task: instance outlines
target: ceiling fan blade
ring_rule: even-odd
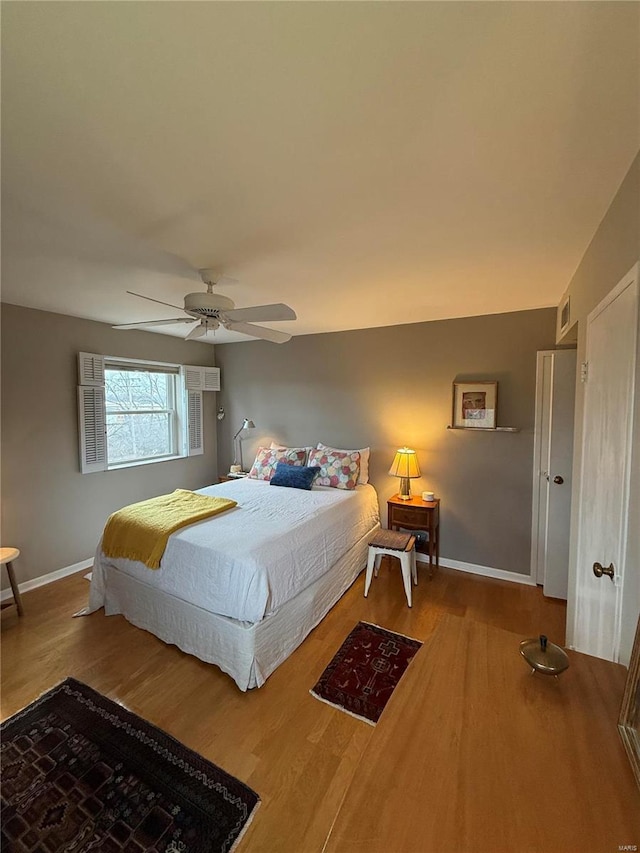
[[[223,312],[232,321],[273,321],[296,320],[297,316],[294,310],[287,305],[282,303],[272,304],[235,309]]]
[[[194,327],[185,338],[185,340],[192,340],[206,335],[208,330],[205,324],[201,323]]]
[[[134,323],[112,325],[112,328],[123,330],[140,328],[150,326],[157,326],[189,323],[198,322],[193,318],[177,318],[173,319],[145,321],[141,321]]]
[[[283,343],[289,341],[292,336],[287,333],[244,322],[228,322],[224,324],[226,330],[239,332],[247,335],[276,343]]]
[[[183,306],[177,306],[145,295],[130,291],[125,291],[129,294],[146,300],[151,301],[174,308],[178,310],[183,310]]]

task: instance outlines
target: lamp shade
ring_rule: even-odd
[[[388,474],[402,478],[416,478],[420,477],[420,471],[415,450],[405,447],[398,449]]]
[[[234,437],[234,442],[243,430],[250,429],[256,429],[254,422],[250,419],[244,418],[241,426],[235,434]]]

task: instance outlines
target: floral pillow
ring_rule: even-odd
[[[283,450],[260,447],[256,456],[252,467],[248,475],[249,478],[270,481],[275,471],[278,462],[285,462],[288,464],[299,466],[304,466],[306,459],[306,450],[302,449],[287,449]]]
[[[297,447],[293,448],[278,444],[272,441],[269,449],[288,450],[305,451],[305,460],[308,453],[314,448],[310,446],[302,447]]]
[[[367,484],[369,481],[369,465],[370,447],[358,449],[360,456],[360,474],[358,482],[360,484]],[[317,449],[336,453],[349,453],[354,452],[351,450],[332,447],[319,442],[317,445]]]
[[[360,451],[342,452],[315,449],[310,451],[308,463],[311,466],[320,466],[320,471],[314,483],[320,485],[343,489],[355,489],[360,475]]]

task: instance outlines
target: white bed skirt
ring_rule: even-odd
[[[105,615],[123,614],[129,622],[154,634],[168,644],[172,644],[206,662],[215,664],[234,679],[241,690],[262,686],[268,677],[300,644],[350,586],[366,565],[368,541],[379,528],[378,523],[327,572],[268,617],[257,623],[246,623],[213,613],[160,591],[112,566],[106,568]]]

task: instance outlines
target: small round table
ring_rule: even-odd
[[[0,547],[0,565],[6,565],[9,580],[13,594],[14,602],[5,602],[1,605],[2,609],[15,603],[19,617],[23,615],[23,609],[20,592],[16,581],[12,563],[20,554],[19,549],[10,547]]]

